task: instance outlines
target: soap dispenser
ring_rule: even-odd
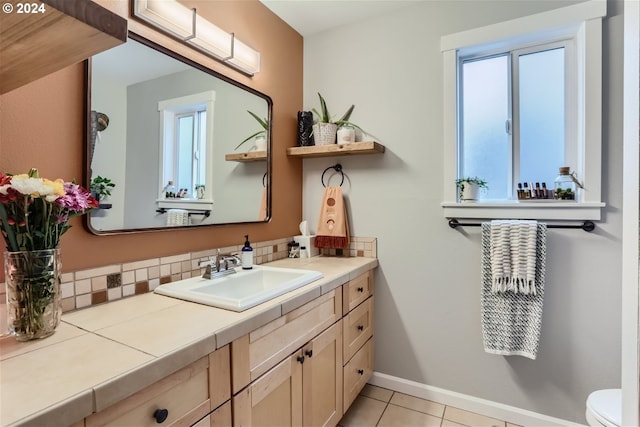
[[[242,269],[252,269],[253,265],[253,249],[250,245],[249,238],[248,240],[248,235],[244,235],[245,239],[244,246],[241,251],[241,257]]]

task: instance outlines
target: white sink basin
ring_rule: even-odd
[[[296,289],[323,277],[322,273],[316,271],[264,266],[255,266],[250,270],[236,269],[236,273],[213,279],[205,279],[201,277],[186,279],[158,286],[154,292],[163,295],[216,307],[240,312],[288,292]]]

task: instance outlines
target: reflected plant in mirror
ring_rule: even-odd
[[[128,42],[93,57],[87,63],[88,94],[87,129],[87,184],[105,176],[119,187],[109,198],[111,209],[90,215],[88,219],[89,229],[96,234],[144,231],[172,227],[267,221],[270,211],[267,202],[268,176],[270,167],[269,128],[272,102],[269,97],[176,54],[130,32]],[[262,135],[266,138],[265,156],[250,162],[231,161],[225,156],[234,151],[247,134],[255,131],[257,118],[262,129],[245,140],[253,140]],[[109,117],[108,127],[102,126],[96,120],[105,115]],[[257,150],[252,144],[244,144],[239,151]],[[166,188],[169,182],[174,189],[169,197]]]
[[[253,140],[254,144],[253,148],[257,151],[262,151],[266,150],[266,143],[267,137],[269,130],[269,124],[268,119],[260,117],[251,111],[247,111],[259,124],[263,129],[252,134],[246,138],[235,147],[235,151],[242,146],[247,142]]]

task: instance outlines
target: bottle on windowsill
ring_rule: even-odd
[[[556,200],[576,200],[576,183],[570,173],[570,167],[559,167],[559,174],[556,178],[554,182],[554,196]]]
[[[161,193],[161,197],[159,198],[174,198],[177,196],[175,186],[174,188],[173,181],[168,181],[168,183],[163,189]]]

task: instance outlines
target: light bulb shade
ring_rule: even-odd
[[[190,9],[175,0],[134,0],[134,16],[162,30],[179,38],[203,52],[251,76],[260,71],[260,53],[240,41],[231,33],[226,32],[197,14],[195,9]]]
[[[234,38],[234,42],[233,57],[228,60],[229,63],[251,75],[252,75],[260,71],[261,56],[260,52],[256,51],[240,41],[236,38]]]
[[[196,31],[195,38],[189,40],[190,43],[203,50],[214,55],[220,59],[224,60],[232,56],[232,48],[233,38],[232,34],[226,32],[219,28],[200,16],[196,16]]]
[[[194,36],[194,30],[193,26],[194,22],[193,18],[195,11],[173,0],[135,0],[134,5],[134,15],[166,31],[183,39],[187,39]]]

